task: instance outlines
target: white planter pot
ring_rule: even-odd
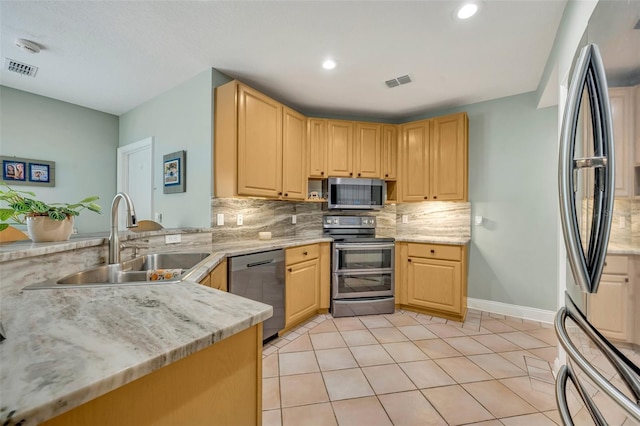
[[[73,231],[74,217],[69,215],[66,220],[59,221],[53,220],[47,216],[34,216],[32,217],[27,217],[27,231],[30,238],[33,242],[46,242],[65,241],[69,239]]]

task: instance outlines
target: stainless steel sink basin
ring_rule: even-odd
[[[161,284],[169,284],[187,280],[197,267],[209,257],[211,253],[163,253],[145,255],[120,263],[100,266],[66,276],[58,280],[54,280],[33,284],[24,288],[24,290],[37,289],[71,288],[122,285]],[[181,270],[182,274],[175,279],[167,280],[149,280],[148,271],[163,269]]]

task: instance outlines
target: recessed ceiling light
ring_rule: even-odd
[[[474,3],[464,3],[457,11],[456,16],[460,19],[462,20],[467,19],[475,15],[478,10],[478,5]]]
[[[335,61],[330,59],[328,59],[324,61],[322,65],[323,68],[329,70],[334,69],[336,66],[337,65]]]

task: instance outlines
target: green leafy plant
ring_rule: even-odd
[[[12,224],[24,224],[28,216],[47,216],[54,220],[61,221],[70,216],[78,216],[80,212],[85,209],[101,214],[101,206],[93,202],[100,198],[97,196],[90,196],[76,203],[71,204],[67,203],[55,203],[47,204],[36,199],[36,194],[29,191],[22,191],[14,190],[5,183],[0,183],[0,201],[4,201],[9,206],[0,208],[0,232]]]

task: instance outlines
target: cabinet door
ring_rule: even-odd
[[[282,185],[283,199],[302,200],[306,199],[307,187],[306,159],[305,155],[306,141],[306,117],[289,108],[284,107],[283,112],[283,131],[282,150],[283,160]]]
[[[327,172],[327,144],[326,140],[327,134],[327,120],[321,119],[308,119],[308,148],[307,152],[308,162],[308,173],[310,178],[323,178],[327,177],[326,170]]]
[[[429,155],[430,121],[422,121],[402,126],[402,151],[401,156],[402,162],[401,171],[401,198],[404,202],[429,200],[429,185],[428,181],[429,171]]]
[[[631,180],[630,165],[630,157],[629,150],[631,143],[631,134],[630,130],[632,123],[632,92],[630,88],[609,88],[609,94],[613,123],[613,127],[615,154],[615,197],[625,197],[630,195],[630,184]]]
[[[280,195],[282,183],[282,107],[279,103],[256,91],[240,84],[238,98],[238,195],[264,196],[276,198]]]
[[[430,188],[430,195],[432,200],[453,201],[465,201],[467,197],[467,116],[465,112],[432,119],[432,131],[433,136],[430,143],[430,159],[431,163]]]
[[[330,266],[331,258],[330,243],[319,243],[320,249],[319,263],[320,271],[319,309],[326,311],[330,308],[330,289],[331,271]]]
[[[409,305],[459,314],[462,310],[462,294],[461,263],[452,261],[423,259],[422,258],[408,257],[407,276],[408,283],[407,294],[407,301]]]
[[[381,155],[382,151],[381,146],[381,127],[379,124],[367,123],[356,123],[355,158],[354,168],[356,177],[371,178],[381,178]]]
[[[397,126],[391,125],[382,125],[382,169],[381,174],[383,179],[388,180],[395,180],[397,177],[397,168],[398,156],[397,158],[398,147]]]
[[[327,131],[328,177],[353,177],[353,126],[352,122],[344,121],[338,121],[330,120],[327,124]]]
[[[624,341],[628,340],[628,324],[629,320],[628,301],[630,296],[629,289],[628,277],[624,276],[606,275],[602,275],[599,287],[597,293],[589,295],[589,321],[606,337]]]
[[[285,327],[288,327],[316,313],[319,308],[319,286],[320,276],[319,261],[317,258],[312,260],[299,263],[287,266],[285,299],[286,323]]]
[[[210,286],[219,290],[226,291],[228,290],[227,283],[227,261],[225,258],[219,265],[214,268],[210,275]]]

